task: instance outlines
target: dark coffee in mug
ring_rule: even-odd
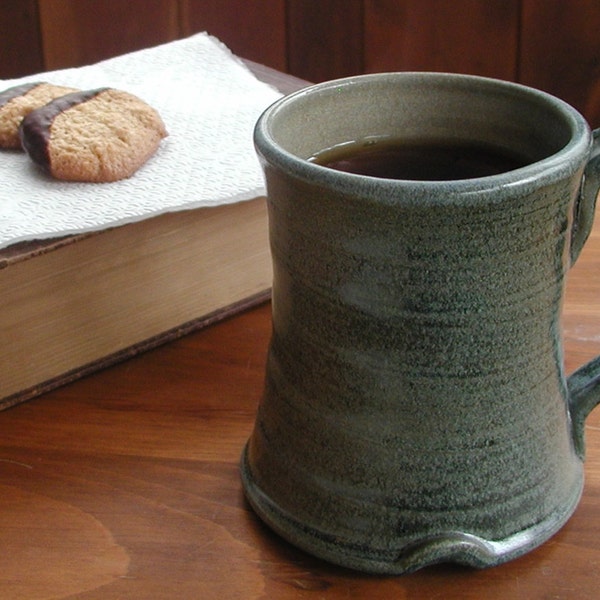
[[[506,149],[474,141],[454,140],[410,141],[387,138],[371,138],[338,145],[318,153],[310,158],[312,162],[344,172],[389,179],[440,181],[467,179],[496,175],[522,167],[532,162],[528,157],[518,155]]]

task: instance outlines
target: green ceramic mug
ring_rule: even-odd
[[[273,325],[264,392],[253,432],[242,457],[242,479],[248,500],[260,517],[283,537],[312,554],[341,565],[370,572],[405,573],[432,563],[451,561],[481,567],[499,564],[529,551],[551,537],[573,513],[583,489],[583,421],[600,399],[600,358],[567,378],[563,367],[560,316],[565,277],[589,234],[600,180],[600,145],[579,112],[557,98],[516,84],[463,75],[420,73],[392,73],[360,76],[316,85],[281,99],[261,115],[254,138],[266,177],[273,263]],[[481,144],[525,156],[528,163],[496,174],[435,181],[392,179],[342,172],[308,160],[327,147],[384,137],[430,143],[439,139]]]

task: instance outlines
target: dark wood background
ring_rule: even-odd
[[[86,0],[2,0],[0,15],[0,78],[11,78],[43,70],[82,65],[139,48],[162,43],[205,30],[222,39],[236,54],[315,82],[358,73],[391,70],[437,70],[478,74],[516,81],[546,90],[570,102],[585,115],[593,127],[600,127],[600,2],[596,0],[350,0]]]

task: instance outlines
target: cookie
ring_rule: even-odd
[[[111,88],[100,88],[94,90],[75,92],[56,99],[28,114],[21,123],[20,134],[22,145],[33,161],[54,177],[61,180],[91,182],[111,182],[130,177],[155,153],[162,139],[168,135],[159,113],[135,95]]]
[[[59,86],[44,82],[33,82],[12,87],[0,93],[0,148],[21,148],[18,130],[21,121],[31,111],[44,105],[54,99],[68,93],[76,91],[74,88]]]

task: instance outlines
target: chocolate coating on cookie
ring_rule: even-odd
[[[32,160],[46,171],[50,170],[49,144],[52,123],[58,115],[71,108],[90,100],[109,88],[99,88],[92,90],[74,92],[60,97],[50,102],[44,106],[29,113],[23,120],[19,128],[19,134],[22,145]]]
[[[33,89],[43,84],[43,82],[33,82],[19,85],[9,88],[0,93],[0,108],[6,104],[10,101],[16,98],[24,95]]]

